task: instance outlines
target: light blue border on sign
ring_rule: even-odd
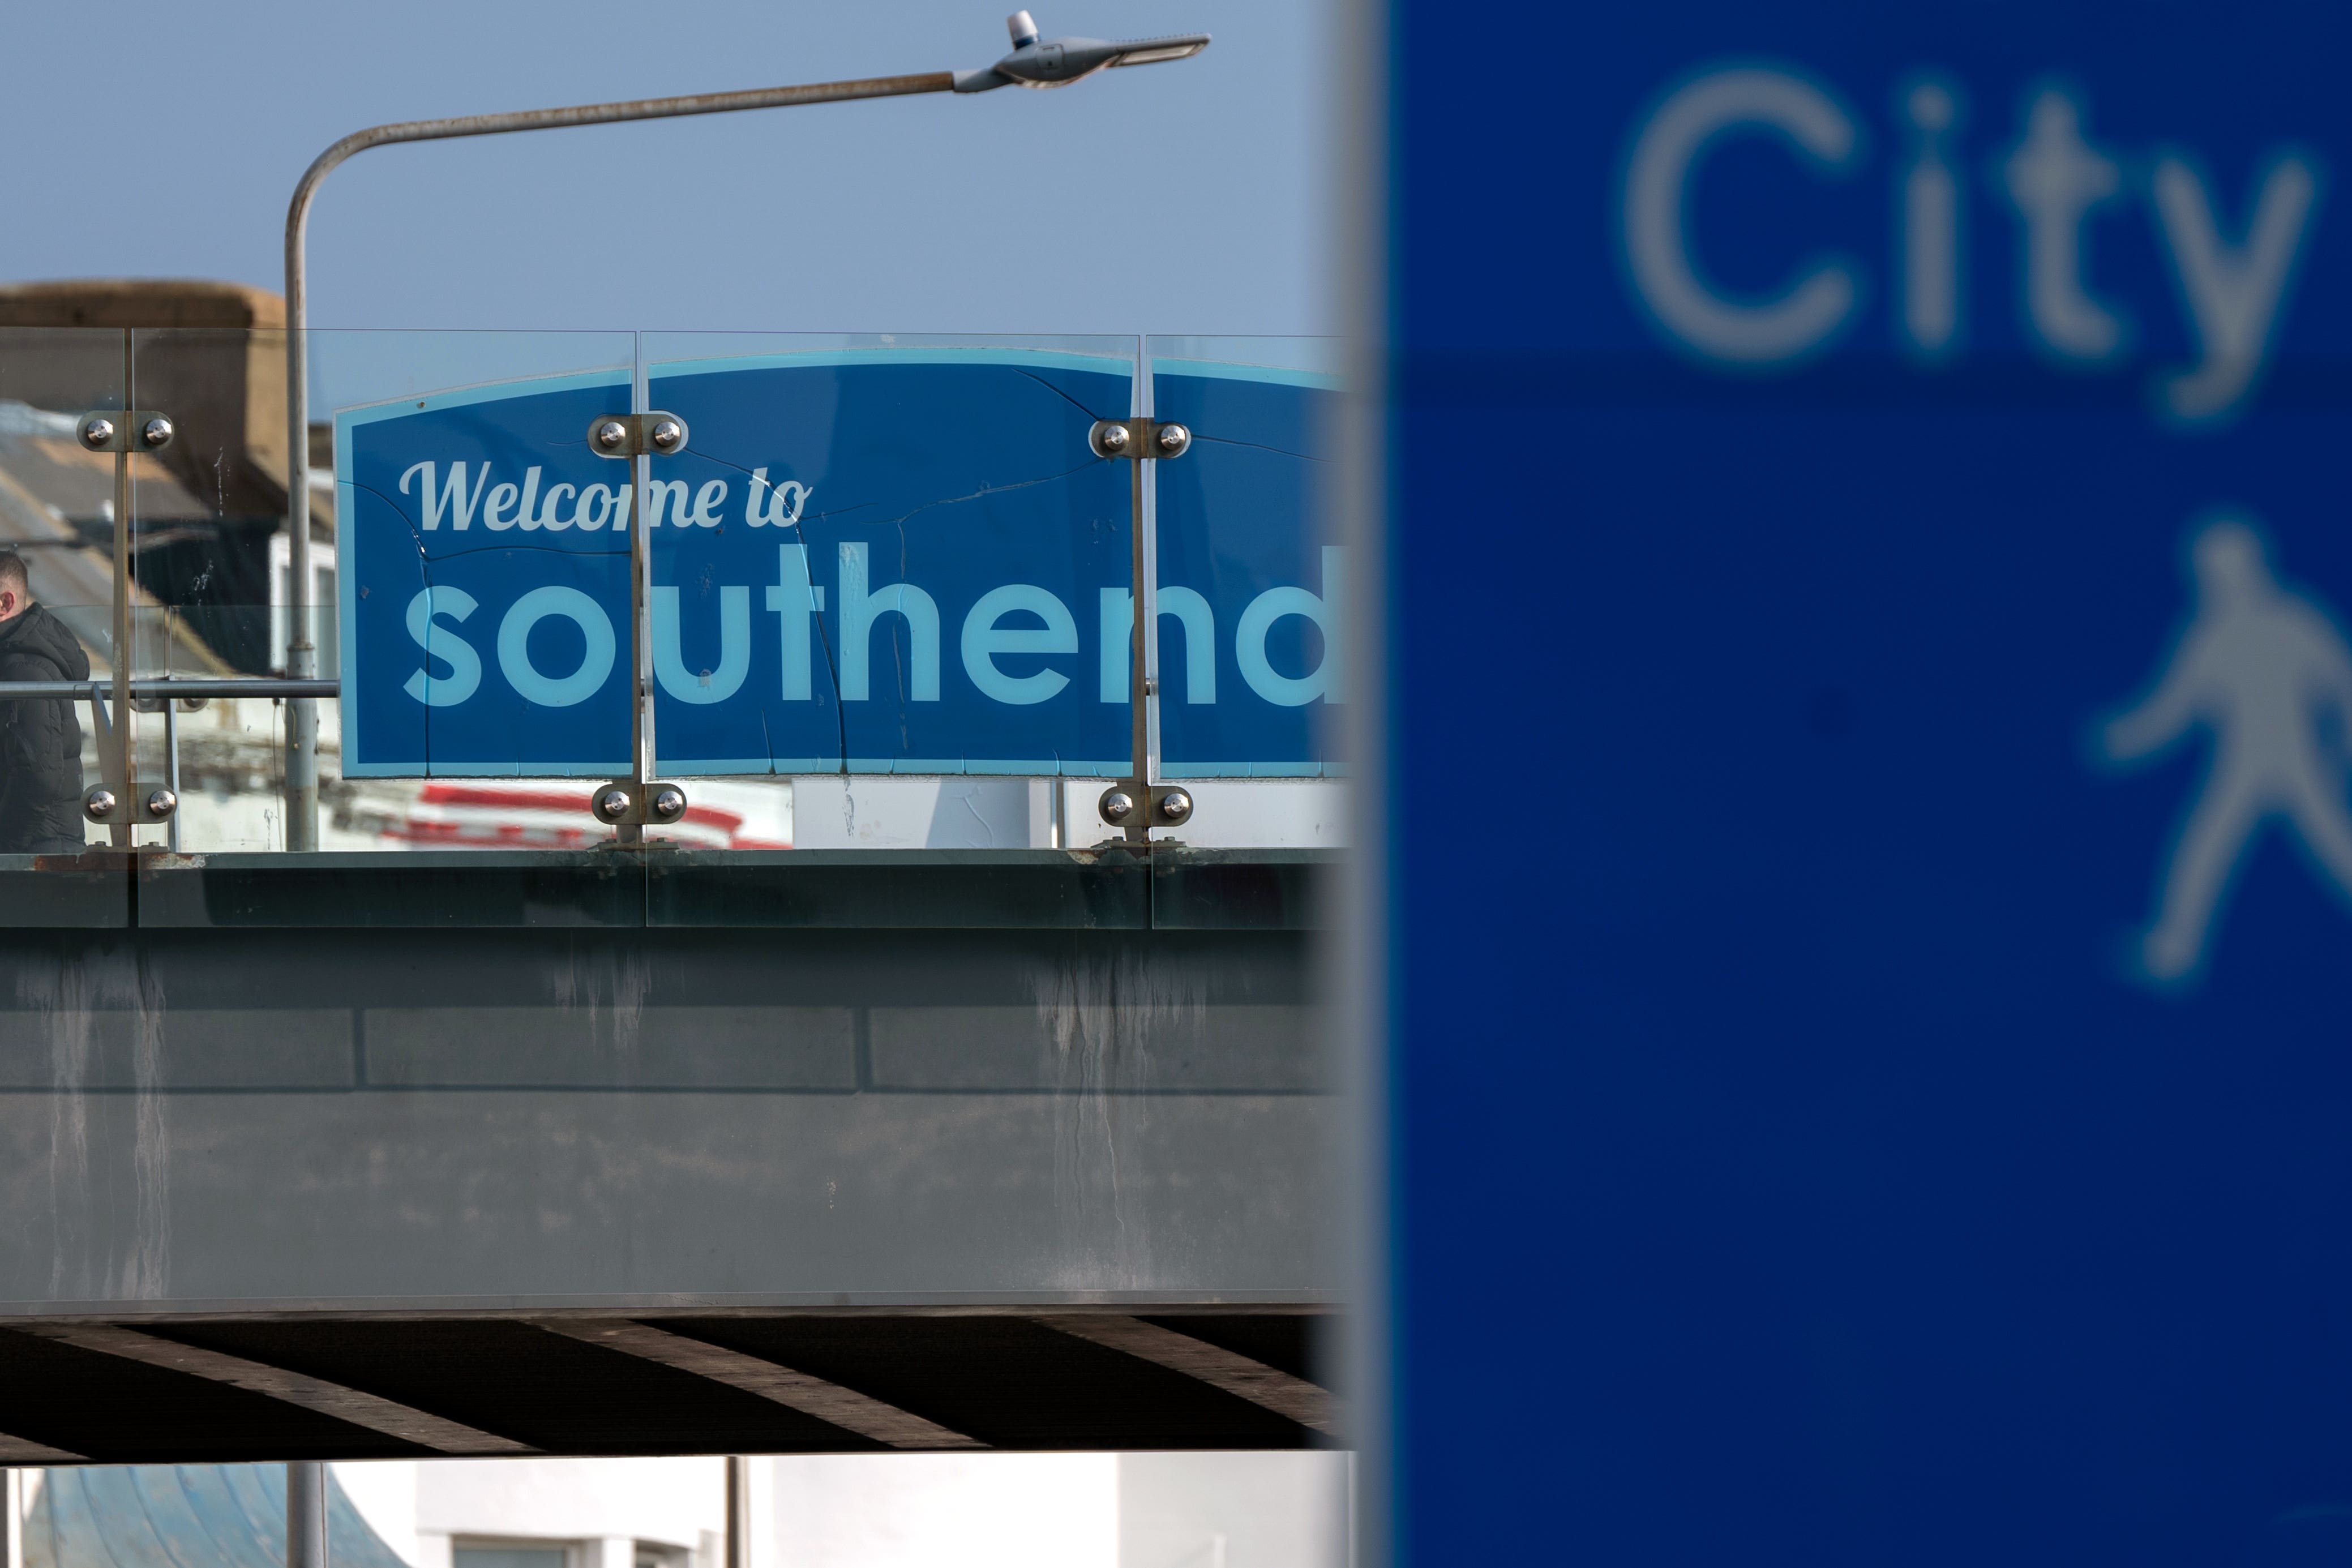
[[[1330,765],[1321,762],[1290,763],[1255,763],[1209,762],[1184,763],[1163,763],[1160,770],[1162,776],[1171,779],[1308,779],[1336,776]]]
[[[351,449],[350,433],[362,426],[439,410],[597,386],[633,388],[634,368],[572,373],[502,383],[491,383],[345,407],[333,415],[336,468],[336,555],[341,694],[339,695],[343,777],[584,777],[625,773],[628,763],[537,763],[497,768],[484,763],[436,770],[430,761],[354,763],[362,747],[360,706],[353,694],[359,665],[356,651],[356,526],[358,486],[343,473]]]
[[[849,773],[877,776],[919,774],[926,776],[1069,777],[1124,776],[1130,765],[1123,760],[1114,763],[1054,758],[879,759],[850,758]],[[657,771],[681,776],[742,776],[840,773],[844,771],[841,758],[656,758]]]
[[[1206,379],[1255,382],[1334,392],[1341,390],[1341,380],[1337,374],[1286,368],[1154,357],[1150,367],[1153,375],[1175,375]]]
[[[648,383],[669,377],[775,368],[824,368],[882,364],[915,365],[938,364],[992,365],[1067,370],[1133,379],[1137,362],[1131,357],[1086,355],[1064,351],[989,347],[970,348],[913,347],[906,349],[813,349],[807,351],[667,362],[647,365]]]
[[[514,763],[499,767],[488,763],[467,763],[447,768],[431,768],[420,772],[415,765],[379,763],[343,766],[341,773],[345,778],[375,777],[530,779],[607,778],[626,776],[629,765],[625,760],[613,760],[602,763]]]
[[[662,773],[680,777],[710,776],[881,776],[1119,778],[1131,771],[1124,760],[1114,763],[1083,760],[1019,760],[973,759],[956,766],[936,760],[906,762],[888,768],[844,769],[841,758],[835,758],[659,759],[656,766]],[[854,763],[870,763],[876,759],[858,758]]]
[[[769,757],[697,759],[669,759],[656,756],[655,765],[657,773],[683,776],[762,776],[775,773],[803,760],[787,758],[782,762]]]

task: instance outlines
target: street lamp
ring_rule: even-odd
[[[1071,37],[1044,40],[1026,9],[1006,18],[1013,49],[992,66],[974,70],[950,71],[387,124],[352,133],[327,148],[303,174],[291,198],[285,233],[285,265],[290,627],[287,675],[293,679],[316,680],[317,657],[307,601],[310,598],[308,393],[304,331],[307,325],[306,234],[311,203],[325,176],[359,152],[396,143],[938,92],[975,93],[1010,85],[1035,88],[1062,87],[1104,69],[1186,58],[1209,47],[1209,35],[1191,34],[1121,42]],[[318,790],[316,698],[297,695],[289,703],[286,773],[287,849],[316,849]],[[633,663],[633,705],[646,701],[639,652]],[[641,514],[639,554],[648,547]]]
[[[961,93],[983,91],[1008,85],[1042,89],[1064,86],[1105,68],[1149,64],[1189,58],[1205,48],[1211,40],[1204,33],[1118,42],[1073,37],[1042,41],[1030,12],[1021,9],[1006,18],[1014,50],[985,69],[955,73],[954,90]]]

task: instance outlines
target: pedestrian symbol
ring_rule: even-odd
[[[2198,728],[2210,731],[2213,751],[2165,868],[2153,921],[2139,941],[2137,963],[2147,980],[2174,983],[2194,974],[2206,957],[2213,924],[2236,872],[2263,826],[2275,819],[2294,832],[2317,876],[2352,900],[2352,810],[2347,810],[2347,773],[2352,773],[2352,651],[2332,616],[2315,601],[2278,583],[2259,534],[2242,521],[2223,519],[2205,526],[2191,543],[2195,614],[2147,697],[2099,727],[2096,746],[2108,762],[2126,765],[2153,759]]]

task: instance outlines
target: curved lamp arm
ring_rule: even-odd
[[[305,682],[317,677],[317,656],[308,612],[310,590],[306,266],[307,223],[311,201],[326,175],[360,151],[396,143],[938,92],[975,92],[1006,85],[1055,88],[1106,68],[1186,58],[1207,47],[1211,38],[1202,33],[1112,44],[1081,37],[1043,41],[1025,9],[1006,19],[1014,51],[983,71],[930,73],[387,124],[355,132],[329,146],[305,171],[290,201],[285,234],[286,367],[289,558],[288,679]],[[286,848],[315,850],[318,791],[316,699],[304,695],[289,701],[285,773]]]
[[[341,139],[320,154],[300,177],[289,205],[285,234],[286,364],[289,565],[288,677],[298,681],[316,678],[318,658],[308,611],[310,595],[306,243],[310,208],[323,179],[352,155],[377,146],[548,129],[680,117],[955,90],[955,72],[940,72],[394,123],[362,130]],[[286,772],[286,847],[290,850],[316,848],[317,726],[315,698],[299,697],[289,703]]]

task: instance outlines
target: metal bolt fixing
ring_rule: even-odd
[[[1165,819],[1171,822],[1181,822],[1188,818],[1193,807],[1193,803],[1188,792],[1181,789],[1171,789],[1160,796],[1158,803],[1159,811]]]
[[[86,794],[83,806],[86,816],[94,822],[103,822],[115,812],[118,799],[111,790],[102,786],[93,788]]]
[[[1098,813],[1104,821],[1115,825],[1124,823],[1136,810],[1136,801],[1123,790],[1115,787],[1105,792],[1098,801]]]
[[[1181,424],[1170,423],[1160,426],[1157,435],[1157,444],[1162,456],[1172,458],[1182,454],[1189,447],[1192,437],[1189,428]]]
[[[157,788],[150,793],[145,801],[146,813],[152,817],[159,819],[170,816],[175,810],[178,803],[176,794],[169,788]]]
[[[1108,454],[1117,454],[1126,450],[1130,438],[1129,430],[1123,425],[1106,421],[1097,427],[1096,437],[1098,449]]]
[[[662,786],[652,798],[651,814],[663,822],[676,821],[685,814],[688,803],[682,790],[674,785]]]
[[[627,439],[627,428],[620,420],[606,420],[598,425],[594,437],[598,446],[608,451],[619,450]]]
[[[595,802],[595,814],[607,822],[614,822],[625,816],[630,808],[630,796],[625,790],[615,787],[606,789],[598,795]]]
[[[79,438],[86,447],[94,450],[104,449],[113,438],[116,427],[111,420],[102,417],[91,417],[85,422],[79,430]]]
[[[168,444],[175,434],[174,426],[168,417],[159,416],[147,421],[141,430],[142,441],[149,449],[159,448]]]
[[[666,419],[655,424],[650,437],[652,445],[660,451],[668,452],[677,448],[684,438],[684,429],[677,421]]]

